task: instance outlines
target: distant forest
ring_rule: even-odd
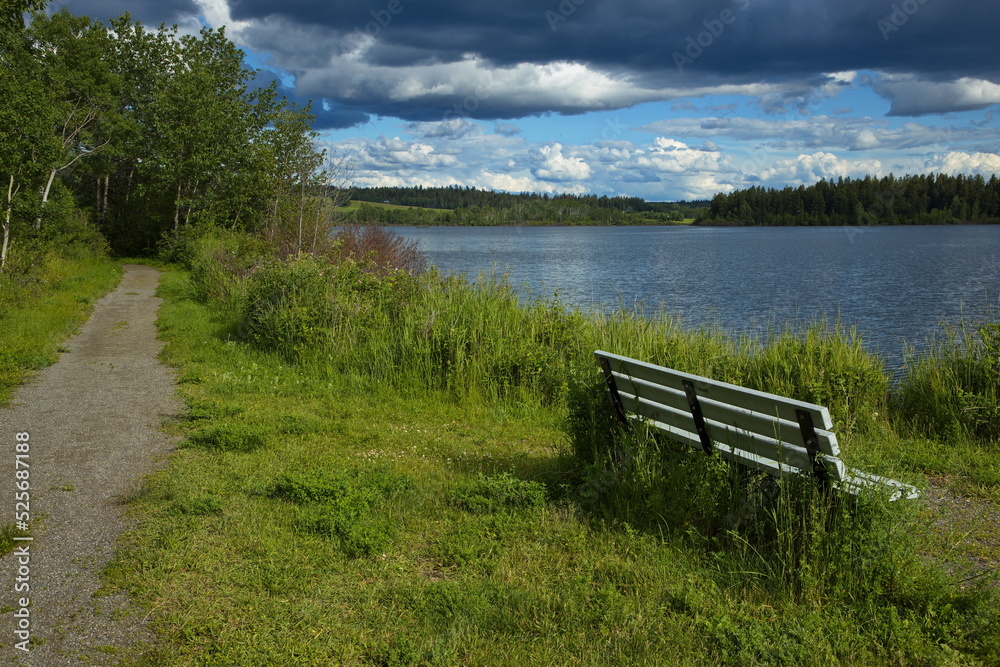
[[[891,175],[881,178],[823,180],[810,187],[786,188],[779,190],[755,187],[727,194],[716,194],[708,207],[699,213],[696,224],[709,225],[787,226],[796,225],[878,225],[1000,223],[1000,180],[994,174],[987,181],[983,176],[909,175],[898,178]]]
[[[398,208],[362,204],[351,211],[355,222],[362,224],[415,225],[514,225],[518,224],[615,225],[670,224],[694,217],[697,225],[793,226],[806,225],[1000,224],[1000,178],[993,174],[988,180],[980,175],[908,175],[897,178],[891,174],[882,178],[822,180],[811,186],[779,189],[756,187],[716,196],[710,201],[674,202],[650,202],[638,197],[530,193],[514,194],[463,187],[385,187],[356,189],[351,194],[353,201],[392,205]]]
[[[361,224],[432,224],[477,225],[532,224],[602,225],[669,224],[695,217],[699,208],[707,207],[708,202],[648,202],[641,198],[560,194],[554,195],[529,193],[513,194],[459,186],[426,188],[418,187],[384,187],[355,189],[351,196],[354,201],[409,207],[402,209],[362,205],[354,211],[355,221]]]

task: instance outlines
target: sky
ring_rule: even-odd
[[[336,158],[346,158],[356,186],[470,186],[509,191],[639,196],[652,201],[703,199],[752,186],[776,187],[810,185],[821,179],[929,173],[992,175],[1000,169],[1000,3],[984,0],[364,0],[61,0],[51,6],[103,20],[127,11],[148,25],[175,24],[188,31],[226,26],[227,35],[245,51],[261,82],[278,81],[288,98],[313,104],[320,145]]]

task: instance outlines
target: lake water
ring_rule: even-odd
[[[662,306],[692,325],[712,323],[734,332],[766,330],[768,323],[807,322],[824,316],[857,327],[871,350],[881,353],[891,369],[900,367],[904,342],[918,346],[940,328],[939,323],[979,313],[975,308],[996,303],[1000,288],[1000,226],[969,226],[718,228],[669,226],[659,227],[471,227],[393,228],[396,233],[419,242],[431,262],[444,272],[466,273],[472,279],[485,270],[506,273],[511,284],[545,298],[557,293],[564,302],[589,309],[637,306],[648,313]]]

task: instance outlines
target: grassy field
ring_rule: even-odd
[[[430,211],[444,212],[450,209],[446,209],[427,207],[417,207],[396,205],[377,202],[370,202],[364,201],[352,200],[341,210],[350,211],[355,211],[360,209],[361,205],[371,206],[377,208],[404,210],[412,208],[417,208]]]
[[[125,587],[146,607],[162,642],[147,655],[127,657],[129,664],[537,665],[542,664],[998,664],[1000,620],[995,590],[961,567],[970,557],[995,558],[995,551],[969,551],[964,525],[941,529],[919,504],[845,503],[817,497],[811,486],[790,484],[775,495],[766,480],[739,474],[715,460],[607,427],[606,399],[588,350],[599,347],[824,402],[843,426],[847,463],[928,486],[924,471],[936,471],[992,507],[998,483],[995,447],[903,431],[891,421],[885,372],[846,331],[817,325],[806,332],[780,332],[765,342],[733,341],[716,331],[683,331],[670,317],[648,322],[623,314],[599,322],[548,302],[523,310],[509,287],[491,280],[470,286],[436,278],[374,277],[349,267],[332,271],[307,259],[259,270],[248,281],[214,270],[209,252],[188,271],[171,270],[163,276],[160,326],[167,343],[165,360],[178,367],[188,416],[175,427],[184,440],[167,469],[151,478],[129,506],[144,521],[108,572],[109,589]]]

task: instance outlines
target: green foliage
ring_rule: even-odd
[[[265,244],[258,238],[250,235],[221,230],[206,226],[192,226],[181,231],[181,239],[174,245],[171,253],[190,268],[192,285],[196,298],[226,305],[231,313],[235,314],[245,307],[247,283],[245,279],[266,256]]]
[[[917,431],[940,438],[970,439],[974,442],[993,445],[1000,440],[1000,323],[990,311],[981,319],[961,322],[946,329],[945,336],[934,343],[929,353],[918,358],[911,358],[907,372],[893,401],[895,410],[905,424],[915,426]]]
[[[30,536],[30,531],[25,531],[20,529],[14,524],[2,524],[0,527],[0,556],[10,553],[19,544],[24,544],[20,542],[15,538]]]
[[[882,421],[878,416],[885,413],[886,400],[890,389],[889,378],[879,358],[869,354],[854,330],[846,331],[839,324],[832,326],[819,322],[802,331],[786,330],[751,348],[741,361],[729,381],[760,390],[828,407],[840,433],[868,432]]]
[[[412,481],[406,476],[385,468],[344,470],[338,473],[303,468],[284,473],[272,486],[270,492],[273,497],[283,499],[302,506],[297,515],[297,527],[305,533],[338,538],[344,553],[351,557],[371,556],[385,551],[395,533],[395,527],[387,518],[377,515],[391,498],[411,487]]]
[[[351,194],[354,200],[346,212],[354,223],[365,225],[512,225],[516,224],[609,225],[665,224],[682,222],[687,215],[691,217],[708,202],[665,203],[645,201],[636,197],[616,197],[560,194],[556,195],[525,193],[515,194],[452,186],[443,188],[425,188],[383,187],[354,189]]]
[[[247,295],[247,309],[244,318],[246,329],[251,340],[264,348],[284,350],[293,354],[321,346],[334,334],[338,318],[336,295],[333,288],[333,268],[312,256],[304,255],[285,262],[273,261],[257,269],[252,275]]]
[[[27,26],[7,7],[0,26],[0,192],[0,223],[3,233],[0,264],[17,251],[17,240],[36,234],[61,218],[83,215],[95,221],[117,252],[132,255],[152,253],[162,239],[166,254],[172,254],[185,228],[197,224],[261,232],[269,244],[287,249],[294,235],[294,250],[322,250],[332,223],[330,200],[336,198],[318,172],[326,155],[314,147],[316,135],[310,131],[311,112],[279,99],[276,86],[261,88],[250,85],[255,73],[244,65],[244,54],[220,30],[204,29],[197,35],[180,35],[175,27],[149,30],[126,14],[105,25],[63,9],[51,14],[36,10]],[[39,3],[21,2],[17,7],[35,9]]]

